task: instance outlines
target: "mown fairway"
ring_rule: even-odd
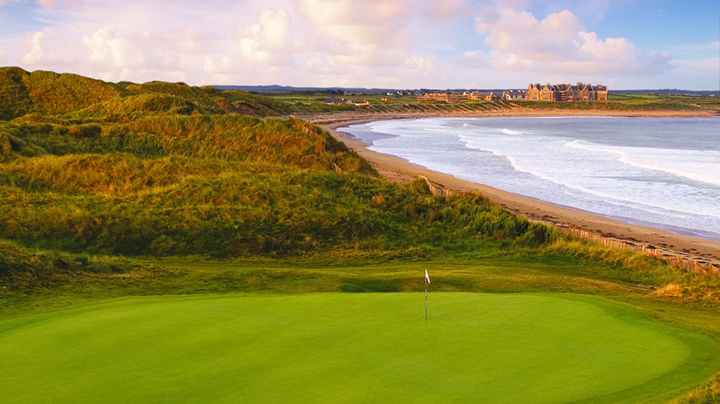
[[[238,296],[137,298],[117,300],[97,306],[15,319],[0,322],[0,389],[3,403],[152,403],[355,402],[558,403],[585,400],[592,403],[651,402],[676,395],[714,373],[720,365],[720,343],[709,337],[650,321],[638,313],[597,298],[551,294],[501,294],[431,293],[429,321],[425,322],[422,293],[352,294],[330,293],[292,296]]]

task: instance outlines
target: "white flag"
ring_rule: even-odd
[[[425,271],[425,280],[426,284],[430,284],[431,283],[430,280],[429,275],[427,269]]]

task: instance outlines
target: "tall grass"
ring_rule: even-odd
[[[17,93],[10,115],[25,114],[0,127],[0,237],[30,247],[79,253],[161,256],[194,255],[220,257],[393,254],[416,256],[458,254],[467,256],[491,250],[516,249],[551,255],[581,254],[586,258],[619,265],[630,265],[629,258],[617,259],[567,243],[559,245],[559,235],[551,229],[514,216],[477,195],[462,195],[449,198],[430,195],[424,180],[398,186],[379,177],[369,163],[318,127],[298,119],[260,118],[236,114],[245,110],[257,115],[277,113],[289,104],[244,92],[192,87],[179,83],[112,84],[70,75],[2,68],[0,78],[8,82],[5,90]]]
[[[72,254],[56,251],[49,251],[29,250],[13,242],[0,239],[0,290],[11,291],[22,291],[26,292],[38,288],[46,287],[57,281],[59,276],[69,275],[81,273],[110,274],[126,273],[143,266],[125,258],[82,254]]]
[[[123,82],[115,84],[71,74],[60,74],[44,71],[28,72],[17,67],[0,67],[0,120],[10,120],[31,114],[34,121],[47,119],[49,114],[56,118],[74,123],[93,122],[109,122],[126,123],[141,117],[151,115],[204,115],[241,114],[265,117],[292,113],[292,104],[240,91],[221,91],[209,86],[201,87],[191,87],[184,83],[151,82],[142,84]]]

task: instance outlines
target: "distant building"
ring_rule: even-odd
[[[345,104],[359,106],[363,106],[371,104],[365,99],[360,102],[356,102],[346,98],[329,98],[324,100],[325,104],[330,105]]]
[[[457,93],[426,93],[417,97],[418,101],[429,100],[434,100],[447,102],[451,103],[452,102],[460,102],[468,99],[468,95]]]
[[[474,91],[470,92],[463,93],[467,96],[467,99],[472,100],[476,100],[495,101],[499,100],[503,97],[499,94],[494,92],[489,92]]]
[[[608,92],[607,87],[599,84],[595,86],[591,84],[576,83],[576,85],[566,84],[552,84],[541,85],[537,83],[535,84],[530,84],[525,95],[525,100],[534,101],[559,102],[590,101],[607,101],[607,96]]]
[[[526,98],[526,91],[524,90],[505,90],[507,91],[503,91],[502,98],[504,100],[510,101],[515,100],[525,100]]]

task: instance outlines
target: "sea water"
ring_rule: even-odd
[[[380,121],[338,129],[368,143],[371,150],[400,157],[414,164],[524,196],[609,217],[630,223],[654,226],[682,234],[720,241],[720,118],[533,117],[501,118],[432,118],[409,120]]]

